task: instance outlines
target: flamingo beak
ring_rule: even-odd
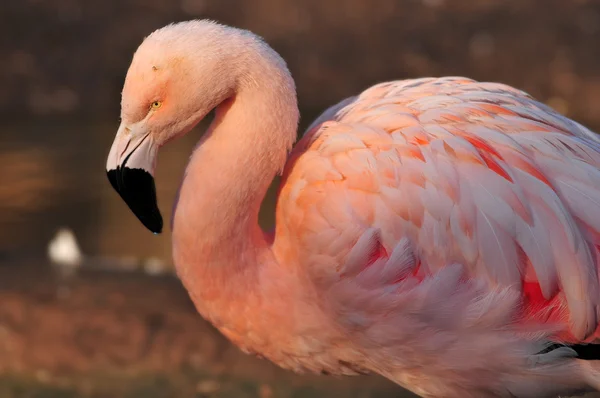
[[[129,128],[122,124],[119,128],[108,157],[106,166],[108,178],[112,186],[126,203],[131,210],[147,229],[156,234],[162,233],[163,221],[157,203],[154,179],[154,173],[158,148],[149,134],[136,134],[131,132]]]

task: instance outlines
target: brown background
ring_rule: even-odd
[[[146,232],[109,187],[104,174],[104,161],[117,125],[121,87],[132,53],[145,35],[170,22],[194,18],[209,18],[252,30],[261,35],[285,57],[296,79],[304,127],[323,108],[382,80],[441,75],[458,75],[507,83],[527,91],[567,115],[600,131],[600,0],[212,0],[3,0],[0,10],[0,266],[0,397],[317,397],[396,397],[402,391],[379,378],[339,379],[292,375],[263,362],[240,354],[195,313],[178,281],[168,273],[170,261],[169,234],[155,238]],[[204,126],[161,152],[157,180],[159,201],[167,219],[183,167]],[[46,259],[46,244],[61,225],[73,229],[88,260],[76,276],[62,281]],[[149,256],[165,263],[167,275],[151,277],[142,271]],[[272,194],[264,205],[262,224],[272,223]]]

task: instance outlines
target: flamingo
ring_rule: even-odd
[[[254,33],[206,20],[191,20],[162,27],[145,38],[133,56],[123,87],[120,125],[106,163],[110,183],[147,229],[161,233],[164,221],[157,205],[153,176],[159,147],[191,130],[214,108],[214,120],[193,151],[179,190],[171,223],[173,259],[178,275],[200,314],[245,352],[265,358],[288,370],[338,375],[379,374],[423,397],[552,397],[600,390],[600,304],[598,268],[600,255],[600,140],[590,130],[513,87],[461,77],[424,78],[380,83],[332,107],[318,118],[295,146],[299,116],[294,81],[282,57]],[[259,206],[276,174],[283,174],[276,207],[275,231],[264,232],[258,224]]]

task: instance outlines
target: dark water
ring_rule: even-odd
[[[145,230],[111,188],[105,174],[105,160],[117,127],[117,123],[71,123],[50,121],[45,123],[5,125],[0,127],[0,223],[3,227],[0,231],[0,252],[14,256],[38,257],[45,255],[46,245],[59,227],[68,227],[72,229],[86,254],[114,257],[129,256],[147,257],[156,256],[166,261],[170,260],[170,243],[168,231],[156,237]],[[204,125],[187,136],[168,145],[161,151],[156,179],[159,203],[165,218],[170,217],[173,199],[178,188],[185,165],[195,143],[201,135]]]

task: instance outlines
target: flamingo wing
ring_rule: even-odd
[[[288,160],[278,203],[275,251],[284,263],[296,264],[313,281],[342,322],[361,312],[365,329],[377,324],[389,314],[428,311],[421,286],[436,286],[429,315],[438,321],[447,318],[448,305],[461,305],[459,285],[470,284],[470,297],[463,303],[465,317],[482,320],[470,310],[494,312],[492,306],[510,307],[503,318],[496,314],[495,327],[503,327],[516,319],[558,325],[557,339],[574,342],[591,341],[598,337],[599,300],[598,265],[600,238],[600,141],[585,127],[559,114],[519,90],[500,84],[479,82],[459,77],[418,79],[385,83],[374,86],[342,106],[305,134]],[[421,301],[408,305],[407,291],[414,291]],[[497,301],[484,295],[491,292],[497,293]]]

